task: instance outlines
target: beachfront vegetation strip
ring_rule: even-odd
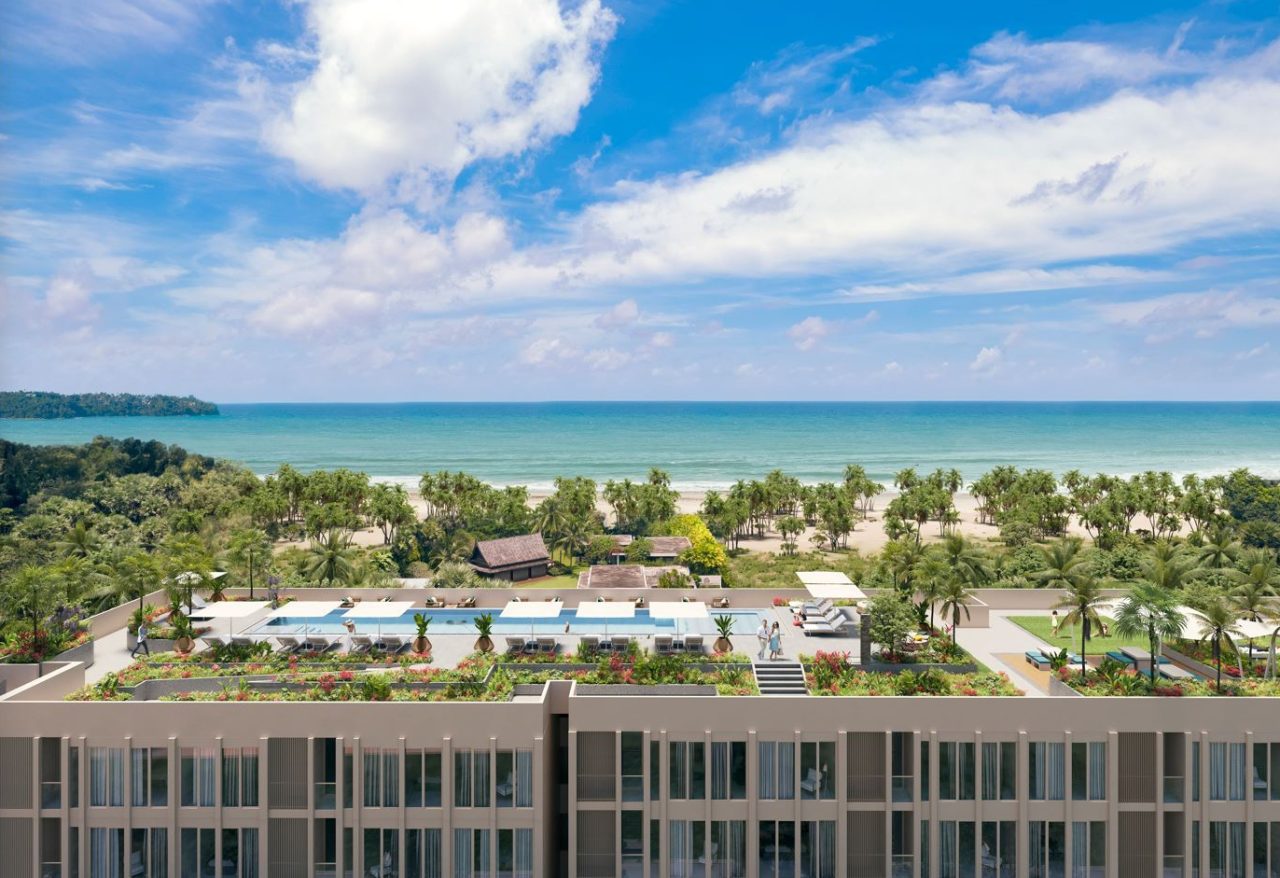
[[[850,663],[848,653],[819,651],[816,655],[802,657],[810,694],[822,696],[1020,696],[1024,693],[1013,685],[1004,674],[985,671],[961,674],[952,674],[932,667],[918,672],[907,670],[896,673],[882,673],[863,670]]]
[[[665,563],[643,555],[644,544],[663,535],[687,536],[692,545],[675,560],[697,574],[720,574],[727,586],[795,587],[794,571],[807,567],[844,570],[864,588],[894,589],[930,608],[929,628],[938,629],[964,619],[966,596],[978,587],[1061,588],[1078,595],[1145,582],[1193,607],[1224,604],[1232,614],[1266,616],[1273,612],[1280,533],[1280,487],[1245,471],[1204,479],[1149,472],[1127,479],[998,467],[968,486],[979,499],[978,516],[993,525],[993,540],[980,542],[958,532],[954,497],[965,485],[955,472],[902,470],[892,480],[898,496],[876,511],[879,486],[859,466],[849,466],[842,481],[807,486],[779,471],[707,496],[699,515],[679,514],[669,474],[655,468],[637,483],[560,477],[549,495],[534,505],[524,487],[495,488],[466,473],[432,472],[421,478],[422,515],[401,485],[373,484],[366,474],[347,470],[301,472],[287,465],[262,480],[242,467],[155,442],[101,439],[79,447],[33,447],[0,440],[0,587],[6,644],[31,634],[30,648],[10,649],[30,656],[55,654],[55,620],[86,615],[173,585],[177,574],[195,573],[195,592],[216,601],[225,587],[390,586],[396,577],[428,577],[436,587],[467,589],[502,583],[480,577],[466,563],[477,540],[540,533],[558,560],[550,571],[566,583],[624,533],[635,537],[634,563]],[[850,534],[871,514],[880,515],[892,540],[877,553],[864,555],[845,547]],[[784,536],[781,554],[744,552],[742,547],[768,533]],[[814,531],[802,553],[797,521]],[[362,527],[371,545],[357,545],[351,537]],[[1085,540],[1067,534],[1068,524],[1084,528]],[[596,506],[602,495],[609,515]]]
[[[66,394],[32,391],[0,391],[0,418],[43,419],[58,419],[101,416],[154,416],[217,415],[219,411],[216,405],[190,396],[143,395],[116,393],[98,393]]]
[[[1244,679],[1227,680],[1219,687],[1214,680],[1156,680],[1153,685],[1148,675],[1135,672],[1110,659],[1105,659],[1099,667],[1082,676],[1076,668],[1064,667],[1058,671],[1059,679],[1082,695],[1096,697],[1122,697],[1143,696],[1166,697],[1280,697],[1280,680],[1251,676]]]

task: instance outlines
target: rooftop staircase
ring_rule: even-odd
[[[807,695],[807,689],[802,665],[798,662],[790,661],[777,661],[773,662],[753,662],[753,672],[762,696]]]

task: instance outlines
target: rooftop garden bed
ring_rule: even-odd
[[[1082,626],[1060,625],[1057,634],[1053,634],[1051,616],[1010,616],[1008,620],[1056,648],[1078,653],[1081,645]],[[1149,646],[1147,638],[1142,635],[1125,637],[1112,634],[1103,636],[1095,630],[1089,639],[1087,646],[1087,655],[1102,655],[1109,651],[1127,647],[1139,647],[1145,649]],[[1113,624],[1111,619],[1102,617],[1108,631],[1112,630]]]
[[[1156,680],[1153,684],[1146,674],[1137,672],[1110,659],[1104,659],[1100,666],[1083,677],[1076,666],[1064,667],[1058,671],[1059,680],[1081,694],[1093,697],[1126,697],[1141,696],[1164,697],[1280,697],[1280,680],[1267,680],[1252,676],[1242,679],[1224,679],[1220,690],[1213,680],[1199,681],[1178,681]]]
[[[810,693],[819,696],[1020,696],[1024,693],[1013,685],[1005,674],[986,671],[955,674],[932,668],[917,673],[910,671],[892,674],[865,671],[849,663],[849,653],[819,651],[815,656],[801,656]]]

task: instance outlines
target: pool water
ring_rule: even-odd
[[[634,617],[621,619],[577,618],[576,610],[566,608],[556,618],[524,618],[500,617],[497,612],[491,612],[494,619],[493,632],[500,635],[532,633],[551,634],[564,633],[568,624],[568,634],[624,633],[638,635],[683,633],[716,634],[715,616],[728,615],[734,618],[733,633],[740,636],[751,635],[759,626],[763,613],[755,610],[711,610],[708,619],[651,619],[647,609],[637,609]],[[357,633],[415,634],[416,628],[413,617],[417,612],[431,618],[429,634],[470,634],[475,632],[475,619],[487,611],[483,609],[439,609],[421,608],[396,617],[355,619]],[[345,633],[346,609],[337,609],[322,617],[307,618],[282,616],[267,620],[253,629],[252,633],[274,635],[302,633],[335,634]]]

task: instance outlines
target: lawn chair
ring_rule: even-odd
[[[600,641],[598,637],[592,636],[583,636],[580,640],[580,644],[583,649],[598,651],[600,648]]]
[[[1049,659],[1039,650],[1030,650],[1025,652],[1026,661],[1034,666],[1037,670],[1044,670],[1049,668]]]
[[[536,640],[537,653],[554,655],[557,651],[558,645],[554,637],[538,637]]]
[[[316,634],[307,636],[304,642],[306,650],[321,654],[335,647],[337,643],[335,639],[325,635]]]
[[[229,642],[226,638],[218,635],[204,634],[199,639],[210,649],[227,646]]]
[[[704,651],[704,644],[702,635],[687,635],[684,640],[684,648],[686,652],[701,653]]]
[[[428,608],[440,608],[446,606],[445,601],[434,596],[429,596],[424,599],[424,606]]]
[[[350,641],[350,647],[349,651],[353,653],[366,653],[372,650],[374,646],[374,639],[369,635],[356,634],[351,636]]]
[[[718,609],[725,609],[730,607],[730,600],[727,596],[723,597],[717,598],[711,602],[711,607]]]
[[[618,652],[625,652],[629,650],[632,641],[630,636],[626,635],[617,635],[612,638],[613,651]]]
[[[523,653],[525,646],[525,641],[523,637],[519,637],[505,636],[506,649],[507,655],[513,655]]]
[[[674,652],[674,637],[667,635],[656,635],[654,638],[654,651],[659,654],[669,654]]]
[[[456,606],[459,608],[476,608],[476,598],[473,596],[468,596],[458,601]]]
[[[400,635],[392,634],[383,634],[377,645],[379,649],[389,653],[396,653],[403,649],[407,643],[406,638]]]
[[[277,651],[282,654],[291,654],[297,652],[302,651],[303,645],[297,637],[291,636],[278,636],[275,638],[279,648]]]

